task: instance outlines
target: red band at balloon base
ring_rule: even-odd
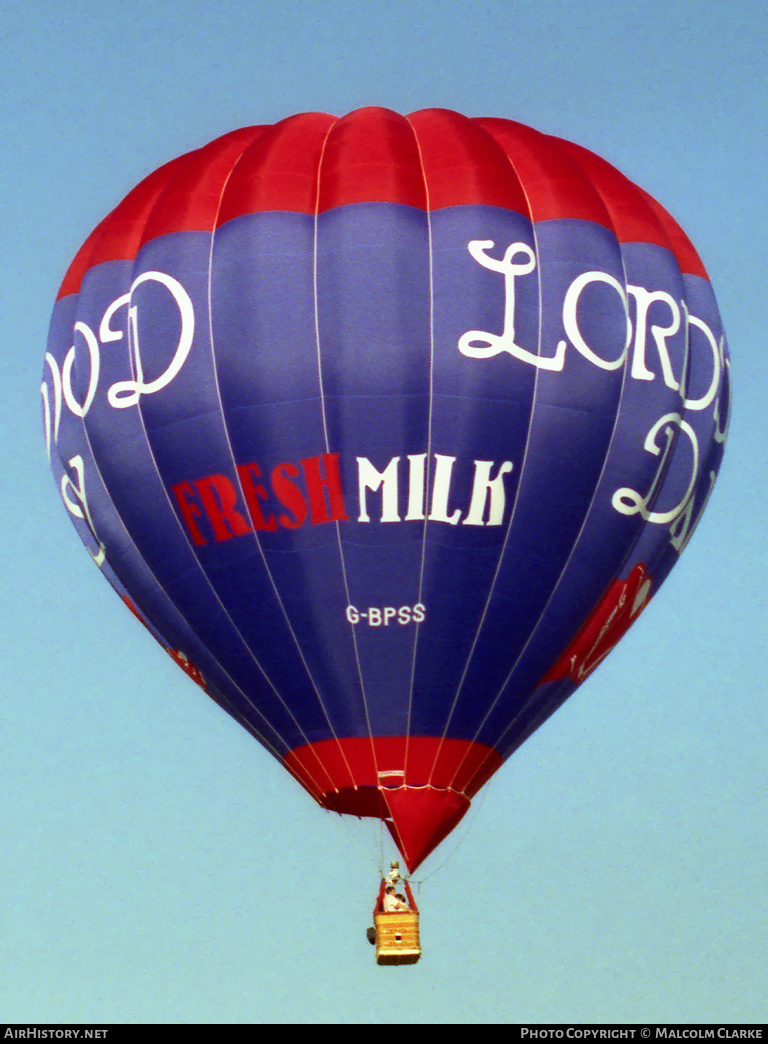
[[[471,798],[499,767],[502,759],[498,752],[483,744],[465,740],[413,737],[352,737],[320,741],[294,749],[284,759],[284,765],[324,808],[340,813],[384,819],[411,873],[457,824],[469,808]]]

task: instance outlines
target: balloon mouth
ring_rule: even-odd
[[[353,737],[335,740],[326,740],[297,748],[285,757],[284,764],[323,808],[339,813],[383,819],[411,874],[456,826],[469,808],[473,796],[501,764],[501,756],[490,747],[470,741],[429,737]]]
[[[324,795],[320,803],[326,809],[343,814],[382,819],[411,873],[428,857],[458,824],[470,807],[470,798],[455,791],[430,787],[403,786],[395,787],[347,787]]]

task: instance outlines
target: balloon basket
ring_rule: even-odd
[[[417,962],[421,955],[418,913],[384,913],[373,916],[376,933],[376,964],[385,965],[412,964]]]

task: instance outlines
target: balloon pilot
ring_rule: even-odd
[[[405,895],[396,891],[397,886],[402,884],[403,879],[400,874],[399,865],[398,861],[393,859],[385,888],[385,893],[382,901],[383,907],[385,913],[403,912],[409,912],[409,907],[407,903]]]

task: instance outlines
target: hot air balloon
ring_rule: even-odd
[[[92,233],[67,271],[53,312],[42,387],[45,432],[55,480],[72,521],[98,567],[131,609],[190,677],[271,752],[322,807],[339,813],[384,820],[411,874],[457,824],[481,786],[593,671],[653,597],[691,536],[713,486],[724,449],[730,377],[725,337],[706,270],[684,233],[660,205],[605,161],[583,148],[502,118],[468,118],[439,108],[406,115],[368,107],[339,118],[320,113],[297,114],[273,125],[241,128],[167,164],[141,182]]]

